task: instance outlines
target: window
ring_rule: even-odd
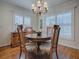
[[[27,27],[31,26],[31,21],[30,17],[24,16],[26,17],[23,16],[15,15],[15,20],[14,25],[15,23],[15,30],[17,27],[17,25],[24,25],[22,26]]]
[[[72,12],[66,12],[68,13],[59,14],[55,16],[47,17],[46,20],[46,27],[49,26],[54,26],[52,25],[56,24],[60,25],[61,29],[60,33],[60,37],[66,39],[71,39],[72,35]]]
[[[24,17],[24,26],[28,27],[31,26],[31,21],[30,17]]]
[[[46,27],[48,27],[55,24],[55,16],[50,16],[52,17],[47,17],[46,20]]]
[[[71,38],[71,28],[72,24],[71,26],[72,17],[70,16],[72,16],[70,12],[69,13],[65,13],[57,15],[57,21],[56,19],[57,23],[58,24],[59,24],[61,28],[60,34],[61,38],[63,36],[65,38]]]
[[[20,16],[16,15],[15,18],[15,25],[19,25],[23,24],[23,16]]]

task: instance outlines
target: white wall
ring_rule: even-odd
[[[14,6],[7,3],[5,3],[1,1],[0,2],[0,47],[3,46],[10,45],[11,43],[11,33],[13,29],[12,26],[13,28],[13,21],[14,23],[13,16],[14,14],[18,14],[22,15],[31,16],[30,12],[28,11],[26,11],[28,10],[17,6]]]
[[[55,6],[53,8],[51,8],[51,12],[48,13],[49,15],[53,15],[54,14],[55,15],[55,14],[61,13],[62,11],[66,12],[67,10],[73,10],[74,9],[74,38],[73,38],[74,40],[62,40],[61,38],[59,42],[59,44],[74,48],[79,49],[79,5],[78,4],[79,4],[79,2],[76,1],[71,1],[61,4]],[[75,8],[75,6],[78,6]],[[75,8],[75,9],[74,8]]]

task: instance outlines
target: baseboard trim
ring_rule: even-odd
[[[6,48],[11,47],[11,45],[8,45],[0,47],[1,48]]]
[[[58,44],[61,46],[62,46],[74,49],[79,50],[79,48],[78,47],[74,47],[63,44]]]

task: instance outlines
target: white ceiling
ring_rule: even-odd
[[[1,1],[7,2],[11,4],[15,5],[26,8],[26,9],[31,10],[31,6],[34,2],[35,3],[36,0],[3,0]],[[47,1],[48,5],[49,9],[50,8],[55,5],[66,2],[67,1],[71,1],[69,0],[44,0]]]

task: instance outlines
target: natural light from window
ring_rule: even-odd
[[[61,29],[60,33],[60,37],[63,38],[70,39],[72,35],[72,28],[71,30],[72,26],[72,13],[70,12],[66,13],[59,14],[55,16],[47,17],[46,20],[46,27],[50,26],[54,26],[52,25],[56,24],[60,25]]]
[[[17,25],[23,25],[25,27],[31,27],[31,18],[26,16],[23,16],[15,15],[15,30],[17,27]]]

